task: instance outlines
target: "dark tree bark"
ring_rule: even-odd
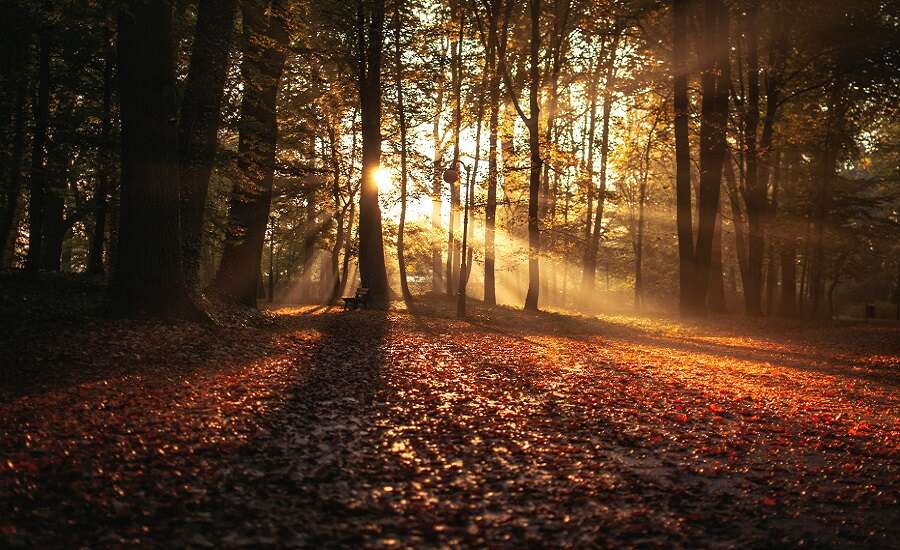
[[[402,28],[401,7],[398,3],[393,12],[395,39],[395,60],[397,105],[400,135],[401,175],[400,200],[401,208],[398,226],[397,248],[399,273],[402,297],[408,303],[412,298],[408,285],[404,246],[404,233],[406,217],[407,203],[408,173],[407,128],[406,114],[404,106],[403,81],[403,67],[401,47],[401,34]]]
[[[695,270],[693,233],[690,160],[689,123],[688,68],[688,49],[687,36],[688,0],[673,0],[673,59],[674,119],[676,178],[676,218],[678,241],[679,269],[679,306],[682,314],[691,313],[694,303]]]
[[[539,223],[539,196],[542,159],[540,149],[540,111],[539,98],[540,76],[539,54],[540,50],[540,22],[541,0],[529,0],[531,25],[530,42],[530,78],[529,101],[530,106],[527,124],[529,131],[530,168],[529,189],[528,224],[529,250],[529,284],[524,306],[525,311],[538,311],[540,286],[540,269],[539,258],[541,250],[541,239]]]
[[[460,175],[460,139],[462,111],[462,52],[465,36],[465,10],[460,2],[454,1],[451,5],[451,14],[459,11],[458,30],[458,38],[451,42],[451,78],[453,89],[453,158],[451,166]],[[450,183],[450,213],[448,227],[448,250],[446,268],[446,293],[450,296],[454,295],[458,282],[458,268],[460,249],[456,234],[459,226],[460,210],[460,177]]]
[[[176,139],[177,100],[175,82],[171,3],[165,0],[133,2],[118,15],[119,92],[122,126],[122,179],[121,184],[119,242],[114,276],[110,290],[114,307],[122,314],[196,318],[199,314],[189,295],[183,276],[181,257]]]
[[[597,63],[593,70],[588,87],[589,103],[588,126],[585,163],[587,175],[586,209],[584,241],[585,245],[582,263],[582,286],[584,290],[589,291],[593,288],[596,276],[596,252],[592,248],[592,232],[594,189],[594,154],[596,134],[597,89],[602,63],[599,55]]]
[[[359,262],[361,285],[369,289],[369,299],[375,305],[386,305],[389,295],[384,255],[381,212],[378,201],[378,189],[375,177],[381,161],[381,128],[382,98],[381,75],[384,17],[384,0],[358,0],[357,21],[357,48],[358,80],[361,110],[363,171],[360,194],[359,249]]]
[[[278,135],[277,120],[277,98],[286,57],[287,36],[283,6],[280,0],[244,0],[242,4],[244,49],[241,71],[244,82],[253,84],[245,86],[239,131],[238,166],[240,174],[232,192],[227,235],[222,259],[214,285],[219,292],[248,307],[256,307],[258,283],[262,253],[271,202],[276,148]]]
[[[10,137],[11,149],[5,167],[5,179],[3,183],[2,206],[0,210],[0,268],[6,268],[10,263],[9,253],[13,234],[13,229],[17,224],[17,217],[19,205],[19,197],[22,185],[22,167],[25,144],[25,134],[26,102],[29,85],[27,73],[24,69],[29,44],[27,40],[16,49],[13,70],[20,75],[16,81],[11,108],[11,133]]]
[[[728,118],[730,75],[729,40],[729,24],[728,9],[722,0],[705,0],[705,22],[708,46],[701,78],[702,93],[700,143],[700,182],[698,194],[698,231],[695,253],[695,293],[692,297],[692,309],[694,313],[705,313],[712,258],[713,239],[718,211],[723,166],[726,155],[726,130]]]
[[[759,100],[760,96],[758,46],[758,8],[755,2],[751,2],[748,6],[745,18],[744,32],[747,40],[748,94],[745,109],[744,139],[746,166],[746,182],[745,197],[749,239],[747,277],[744,282],[745,313],[750,316],[761,316],[763,258],[765,249],[762,221],[766,205],[766,182],[759,170],[759,155],[757,147],[757,136],[759,120]]]
[[[69,164],[69,144],[64,142],[64,137],[60,128],[54,128],[54,138],[48,143],[47,154],[43,220],[42,228],[41,261],[41,269],[48,271],[59,271],[64,238],[66,229],[64,215],[65,201]],[[61,121],[69,118],[70,106],[66,106],[56,113]]]
[[[185,278],[193,291],[196,285],[203,241],[204,214],[207,201],[209,180],[213,167],[221,116],[221,105],[231,49],[237,0],[200,0],[189,69],[181,109],[178,132],[179,176]]]
[[[106,21],[104,44],[104,86],[102,112],[102,142],[101,149],[98,153],[98,161],[97,184],[92,201],[95,223],[90,237],[88,263],[88,272],[95,275],[104,274],[103,254],[107,224],[107,220],[112,172],[114,168],[113,160],[110,153],[112,145],[112,100],[113,86],[114,48],[112,34],[111,21]]]
[[[39,269],[42,256],[41,248],[42,244],[43,228],[44,198],[46,181],[45,150],[49,119],[50,71],[49,65],[50,57],[49,29],[41,29],[38,36],[38,93],[34,111],[35,125],[32,141],[31,170],[29,186],[29,246],[26,259],[26,270],[35,271]]]
[[[495,235],[497,200],[498,170],[498,139],[501,77],[497,60],[498,52],[505,52],[507,37],[507,26],[504,25],[501,33],[498,24],[500,5],[499,0],[492,0],[488,5],[488,24],[489,42],[486,47],[486,70],[490,76],[488,98],[490,111],[489,116],[489,140],[488,163],[487,199],[485,211],[485,245],[484,304],[491,306],[496,305],[495,252]]]

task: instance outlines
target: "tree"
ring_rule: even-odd
[[[286,27],[286,14],[282,0],[245,0],[242,4],[244,46],[241,73],[245,85],[241,109],[238,161],[239,176],[233,187],[228,220],[228,233],[221,263],[216,276],[215,287],[221,293],[248,307],[256,307],[262,251],[271,203],[278,131],[277,122],[277,101],[280,82],[285,63],[288,38]]]
[[[401,176],[401,185],[400,196],[401,208],[398,228],[397,245],[397,254],[402,297],[406,302],[412,299],[407,280],[407,274],[404,250],[404,233],[406,218],[408,186],[408,178],[407,123],[403,99],[404,95],[403,88],[403,64],[401,48],[401,32],[402,28],[401,15],[401,5],[397,4],[394,9],[393,15],[395,50],[394,54],[397,109],[397,115],[399,119]]]
[[[182,101],[178,131],[179,181],[182,203],[181,214],[184,255],[185,278],[191,287],[195,287],[203,238],[204,212],[206,208],[209,182],[218,141],[217,136],[220,124],[222,99],[232,40],[237,0],[200,0],[189,69]]]
[[[121,226],[119,232],[119,252],[110,291],[114,307],[123,314],[197,318],[198,310],[191,300],[183,275],[181,254],[177,168],[176,127],[177,110],[174,66],[171,4],[166,0],[145,0],[131,3],[120,11],[118,18],[119,95],[121,108],[122,136]]]
[[[359,209],[359,234],[360,240],[359,263],[362,286],[369,289],[369,300],[374,304],[384,305],[387,301],[389,291],[385,266],[381,213],[378,201],[378,189],[376,176],[381,164],[381,127],[382,105],[381,73],[385,8],[383,0],[358,0],[357,11],[357,47],[356,54],[358,85],[362,126],[362,147],[363,165]]]

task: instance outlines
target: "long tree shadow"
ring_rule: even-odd
[[[339,524],[335,519],[350,523],[373,513],[360,501],[357,507],[347,501],[352,482],[364,473],[352,470],[359,454],[374,456],[383,451],[376,446],[384,427],[376,425],[372,410],[383,388],[384,346],[390,323],[387,312],[374,310],[342,313],[337,308],[312,314],[297,313],[302,328],[318,330],[320,338],[311,349],[298,348],[289,360],[295,362],[294,378],[282,392],[287,398],[261,420],[257,435],[229,454],[207,481],[208,496],[195,504],[197,513],[173,519],[170,528],[176,539],[190,540],[199,532],[216,546],[240,543],[255,544],[300,545],[330,543],[358,544],[364,540],[361,531],[350,529],[308,529],[312,525]]]
[[[677,323],[670,320],[648,320],[640,324],[630,324],[609,319],[575,316],[553,312],[524,313],[506,308],[486,308],[475,303],[466,322],[474,326],[528,343],[540,346],[539,336],[562,337],[588,341],[599,338],[596,344],[602,346],[605,340],[618,340],[632,345],[637,349],[697,353],[719,358],[771,364],[804,371],[859,379],[891,386],[900,385],[900,371],[895,364],[872,363],[869,356],[858,351],[846,352],[842,349],[840,340],[831,342],[807,338],[798,329],[804,326],[800,323],[779,323],[783,332],[767,334],[754,326],[751,333],[752,340],[745,344],[726,343],[734,337],[748,335],[714,326],[712,321],[687,324],[694,335],[669,334],[666,329]],[[453,318],[445,304],[419,304],[407,309],[412,317]],[[893,342],[889,336],[876,343],[870,343],[872,354],[896,355],[896,341],[900,341],[900,327]],[[833,328],[834,336],[842,329]]]

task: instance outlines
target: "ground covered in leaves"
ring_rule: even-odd
[[[314,307],[277,310],[272,326],[223,328],[88,318],[41,320],[42,331],[26,323],[2,339],[4,371],[0,394],[0,546],[66,547],[141,544],[202,547],[281,546],[556,546],[743,547],[804,544],[815,547],[898,547],[900,540],[900,331],[898,325],[776,326],[721,320],[688,325],[659,319],[587,318],[479,309],[465,322],[450,318],[451,305],[433,301],[407,310],[349,312]]]

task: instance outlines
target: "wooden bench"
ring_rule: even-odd
[[[344,305],[344,310],[367,308],[369,289],[364,287],[361,287],[356,290],[356,294],[351,297],[343,297]]]

